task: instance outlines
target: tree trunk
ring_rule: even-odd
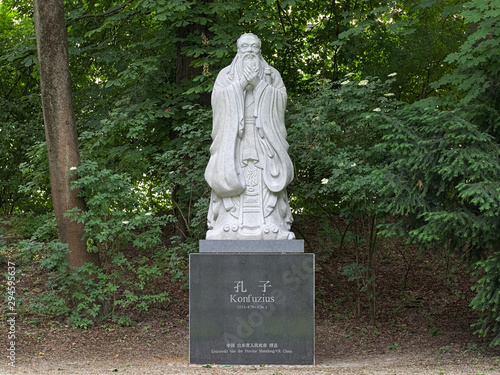
[[[204,36],[206,38],[210,33],[207,27],[205,26],[194,24],[188,24],[188,25],[181,27],[176,31],[176,35],[179,41],[176,44],[176,61],[175,82],[177,86],[181,86],[184,82],[188,81],[202,73],[203,68],[199,67],[193,67],[192,64],[195,58],[188,56],[183,53],[183,48],[189,46],[190,42],[187,41],[189,36],[194,35],[201,40]],[[210,105],[211,93],[201,93],[199,98],[195,102],[201,105]]]
[[[62,242],[69,244],[69,262],[71,266],[80,266],[87,262],[99,263],[98,254],[88,252],[84,238],[84,225],[63,216],[68,210],[77,207],[85,210],[85,204],[82,198],[78,198],[78,190],[72,190],[70,185],[72,178],[67,175],[71,168],[79,165],[80,159],[72,98],[69,68],[67,32],[65,24],[63,0],[34,0],[34,16],[39,65],[42,103],[48,154],[52,197],[57,224]]]
[[[179,40],[176,44],[176,57],[175,82],[178,87],[182,87],[192,79],[202,73],[203,69],[199,67],[192,66],[194,58],[186,55],[182,49],[190,45],[188,38],[193,35],[201,39],[210,33],[206,26],[191,23],[176,30],[176,36]],[[186,239],[189,235],[189,226],[191,198],[188,196],[180,185],[176,184],[173,189],[171,198],[173,202],[174,210],[174,214],[177,219],[174,235],[182,239]],[[198,99],[193,101],[193,103],[207,106],[210,105],[211,93],[201,93]],[[176,132],[172,132],[171,137],[173,139],[178,136]]]

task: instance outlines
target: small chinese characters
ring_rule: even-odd
[[[269,348],[274,349],[278,348],[278,344],[276,343],[227,343],[226,345],[228,349],[233,349],[235,348],[240,349],[251,348],[255,349],[256,348]]]

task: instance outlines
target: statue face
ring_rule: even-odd
[[[238,52],[245,54],[249,52],[256,54],[260,54],[260,40],[255,37],[251,35],[247,35],[249,36],[244,36],[239,40],[238,47]]]

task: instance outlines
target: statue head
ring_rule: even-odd
[[[261,48],[261,41],[255,34],[249,33],[241,35],[237,42],[238,52],[239,57],[241,57],[241,63],[245,66],[249,66],[254,69],[260,70]]]
[[[255,54],[260,55],[261,51],[261,42],[259,38],[254,34],[250,33],[242,34],[237,41],[238,53],[245,54],[250,52]]]

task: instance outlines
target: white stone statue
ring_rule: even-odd
[[[285,187],[293,180],[293,165],[287,152],[288,148],[284,119],[287,97],[286,90],[279,72],[268,64],[261,56],[261,41],[253,34],[244,34],[237,41],[238,52],[231,64],[220,72],[215,83],[212,95],[213,122],[211,154],[205,173],[205,178],[212,190],[208,218],[207,240],[224,239],[295,239],[295,235],[289,230],[293,220]]]

